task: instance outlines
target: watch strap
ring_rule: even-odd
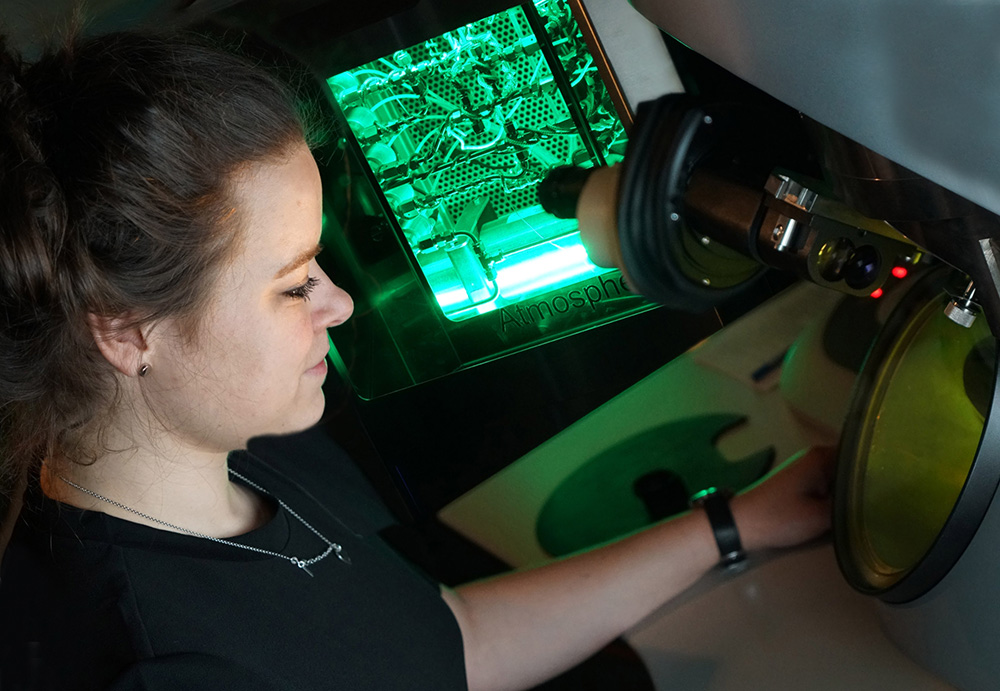
[[[693,504],[704,509],[709,520],[720,554],[720,566],[733,566],[745,560],[746,555],[743,549],[738,530],[729,505],[730,493],[722,490],[714,490],[700,493],[693,498]]]

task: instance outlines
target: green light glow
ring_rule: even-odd
[[[451,315],[482,314],[549,291],[553,285],[565,286],[605,274],[607,270],[595,266],[589,259],[577,233],[568,236],[521,249],[505,257],[496,272],[496,296],[480,301],[456,276],[451,276],[451,285],[456,287],[445,287],[445,279],[432,272],[428,274],[436,277],[435,297],[445,313]]]
[[[528,16],[532,6],[508,9],[329,78],[327,83],[340,106],[402,235],[444,315],[452,321],[464,320],[607,272],[588,262],[573,221],[554,219],[537,206],[536,189],[549,170],[561,165],[595,166],[621,159],[626,135],[565,0],[534,0],[538,23]],[[546,34],[535,34],[540,22]]]
[[[459,306],[468,304],[469,300],[467,292],[463,287],[459,289],[441,290],[434,294],[439,304],[446,312],[450,311]]]
[[[566,247],[550,245],[523,251],[522,255],[531,255],[515,264],[498,271],[497,280],[504,295],[513,296],[532,294],[553,284],[565,285],[600,274],[601,270],[591,263],[577,236],[577,243]],[[537,254],[531,250],[538,250]]]

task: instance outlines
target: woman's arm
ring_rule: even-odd
[[[533,569],[518,571],[442,592],[462,630],[470,691],[521,689],[533,686],[579,663],[684,590],[719,562],[719,555],[709,522],[703,511],[696,510],[617,541]],[[828,529],[830,521],[829,492],[832,452],[815,448],[756,486],[732,500],[731,507],[745,550],[791,546],[819,536]]]

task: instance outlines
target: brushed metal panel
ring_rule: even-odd
[[[816,120],[994,212],[1000,211],[1000,0],[829,0],[807,4],[790,0],[632,0],[635,8],[678,40],[751,83]]]

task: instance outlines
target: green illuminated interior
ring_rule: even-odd
[[[539,544],[551,556],[562,556],[620,537],[649,525],[653,521],[687,509],[689,495],[692,500],[715,486],[739,491],[761,478],[772,465],[775,450],[768,448],[739,459],[727,459],[714,444],[721,434],[744,423],[745,417],[729,413],[692,416],[668,422],[632,435],[597,453],[591,448],[580,448],[578,453],[590,458],[569,475],[552,491],[538,515],[536,533]],[[644,498],[637,488],[644,478],[664,473],[673,475],[680,485],[672,492],[661,484]],[[655,515],[651,514],[650,503],[655,507]]]
[[[532,6],[511,8],[334,76],[328,82],[405,241],[445,317],[459,322],[608,272],[591,264],[580,242],[575,221],[560,220],[544,212],[535,200],[538,184],[551,169],[561,165],[593,166],[614,163],[624,154],[625,132],[565,0],[535,0]]]
[[[995,368],[993,340],[984,319],[977,320],[971,328],[961,328],[943,314],[944,298],[924,307],[901,335],[878,375],[876,390],[864,418],[866,433],[862,438],[852,486],[851,527],[855,553],[873,581],[885,585],[898,581],[927,554],[955,506],[975,458],[990,399]]]

